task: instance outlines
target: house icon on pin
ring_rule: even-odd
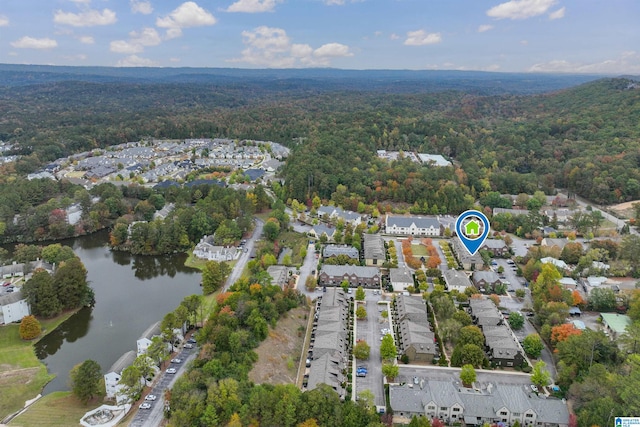
[[[467,223],[466,223],[464,227],[464,231],[465,235],[469,238],[474,238],[480,235],[480,225],[476,220],[472,220]]]

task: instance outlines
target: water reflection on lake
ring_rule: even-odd
[[[104,232],[61,243],[71,246],[87,268],[88,278],[96,296],[96,307],[82,309],[59,327],[36,344],[36,355],[47,365],[49,372],[58,376],[45,387],[44,393],[68,389],[68,373],[71,368],[87,359],[97,360],[105,373],[120,356],[127,351],[136,349],[136,341],[146,329],[176,307],[185,296],[201,292],[199,271],[183,267],[185,255],[153,257],[132,256],[125,253],[109,251],[106,245],[108,235]]]

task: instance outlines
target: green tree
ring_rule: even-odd
[[[475,370],[473,366],[469,364],[462,365],[462,368],[460,374],[460,378],[462,382],[465,387],[471,387],[476,380],[476,374]]]
[[[432,423],[431,423],[430,419],[424,416],[416,417],[418,416],[413,416],[409,424],[407,425],[410,427],[432,427]]]
[[[280,232],[280,222],[275,218],[269,218],[266,222],[263,227],[263,233],[266,238],[271,241],[275,241],[275,240]]]
[[[22,340],[31,340],[36,338],[40,335],[41,331],[41,327],[40,323],[33,315],[29,315],[22,318],[19,328],[19,334]]]
[[[357,290],[356,288],[355,299],[358,301],[363,301],[365,298],[365,292],[362,286],[358,286]]]
[[[508,319],[510,327],[515,330],[517,330],[521,329],[524,325],[524,316],[518,312],[511,312],[509,315],[509,319]]]
[[[539,357],[544,347],[542,340],[538,334],[534,333],[527,335],[523,341],[523,348],[528,356],[535,358]]]
[[[458,334],[458,337],[456,343],[463,346],[469,344],[473,344],[479,347],[484,347],[484,335],[479,327],[474,325],[470,325],[461,328]]]
[[[393,338],[391,334],[387,334],[383,336],[380,349],[381,356],[383,360],[393,360],[397,355],[397,350]]]
[[[382,372],[389,382],[391,382],[398,376],[399,372],[399,366],[390,363],[386,363],[382,365]]]
[[[224,284],[230,271],[228,264],[212,260],[206,263],[202,271],[202,280],[203,292],[206,294],[210,294],[221,288]]]
[[[58,299],[62,304],[64,309],[72,309],[77,308],[88,302],[88,296],[92,294],[89,288],[87,280],[87,271],[80,259],[74,257],[61,263],[54,273],[53,280],[54,285]]]
[[[475,367],[481,367],[485,363],[486,357],[482,349],[474,344],[469,344],[461,345],[457,344],[452,352],[451,361],[452,366],[461,366],[469,364]]]
[[[622,349],[625,350],[628,354],[635,353],[640,353],[640,321],[636,321],[626,326],[625,333],[618,337],[618,341]]]
[[[619,380],[619,393],[622,403],[621,407],[624,408],[624,415],[631,416],[640,413],[640,395],[638,392],[638,387],[640,387],[640,355],[636,354],[632,354],[627,359],[623,367],[625,373],[624,377]]]
[[[551,380],[551,376],[549,372],[546,368],[546,363],[541,360],[536,362],[533,369],[531,376],[531,382],[536,385],[540,387],[544,387],[550,384]]]
[[[56,265],[60,263],[76,257],[75,253],[74,253],[72,248],[68,246],[63,246],[60,244],[53,244],[47,246],[43,248],[41,254],[43,260],[49,263],[53,264],[55,263]]]
[[[366,360],[369,358],[370,352],[370,347],[366,341],[362,340],[358,340],[355,345],[354,347],[353,354],[356,359],[361,360]]]
[[[55,316],[62,311],[62,305],[58,298],[53,279],[47,271],[39,269],[35,271],[32,276],[23,287],[23,291],[34,315],[47,318]]]
[[[151,339],[151,343],[147,349],[146,354],[155,362],[157,366],[161,366],[162,361],[165,359],[168,353],[167,344],[163,341],[161,337],[156,336]]]
[[[616,296],[611,288],[594,288],[590,293],[588,299],[589,306],[592,310],[604,312],[611,311],[615,308],[616,304]]]
[[[125,368],[121,373],[121,377],[119,383],[122,387],[120,393],[127,397],[127,401],[132,402],[139,399],[143,388],[143,384],[142,380],[143,376],[139,366],[135,364]],[[140,356],[141,357],[148,359],[146,355]]]
[[[81,364],[75,366],[70,372],[71,387],[73,393],[85,406],[89,400],[96,396],[98,396],[102,393],[101,380],[103,378],[100,365],[94,360],[86,360]]]
[[[356,316],[358,319],[359,320],[365,319],[367,316],[367,312],[364,306],[360,304],[356,310]]]

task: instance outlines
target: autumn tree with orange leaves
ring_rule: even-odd
[[[566,323],[561,325],[555,326],[551,329],[551,341],[554,346],[559,343],[564,341],[573,335],[580,335],[582,331],[578,329],[571,323]]]

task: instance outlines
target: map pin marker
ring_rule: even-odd
[[[468,210],[461,214],[457,219],[455,225],[455,230],[458,238],[471,255],[474,255],[482,245],[488,236],[490,231],[490,226],[488,218],[482,212],[475,210]]]

